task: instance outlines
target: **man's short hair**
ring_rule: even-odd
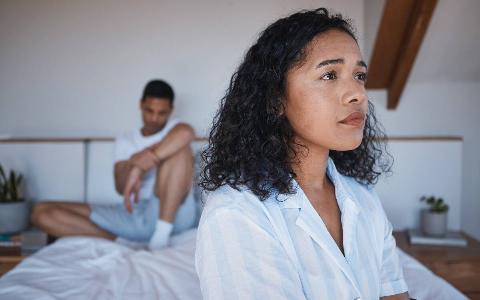
[[[162,80],[156,79],[158,80],[152,80],[145,86],[141,100],[142,102],[148,97],[161,98],[169,100],[170,104],[173,105],[174,97],[174,92],[171,86],[166,82]]]

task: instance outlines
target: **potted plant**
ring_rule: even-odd
[[[29,203],[20,195],[20,186],[23,177],[19,174],[17,175],[12,169],[7,176],[7,174],[0,163],[0,234],[8,234],[20,232],[27,228],[29,221]]]
[[[441,197],[428,196],[430,197],[422,196],[419,201],[426,202],[431,208],[421,210],[421,224],[422,230],[425,235],[437,237],[442,237],[446,235],[447,231],[447,214],[449,207],[444,201]]]

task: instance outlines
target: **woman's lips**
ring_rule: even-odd
[[[363,125],[365,119],[365,115],[361,112],[357,111],[350,114],[344,119],[339,123],[352,126],[359,126]]]

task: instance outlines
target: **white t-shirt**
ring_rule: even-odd
[[[149,136],[143,136],[140,129],[118,136],[115,142],[115,162],[127,160],[134,154],[152,145],[161,141],[171,129],[181,122],[181,121],[175,118],[170,118],[165,125],[164,128],[157,133]],[[155,173],[156,169],[152,169],[145,174],[142,180],[142,184],[140,192],[140,198],[143,199],[152,197],[155,184]]]

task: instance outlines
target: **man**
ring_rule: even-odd
[[[99,205],[58,202],[46,202],[35,205],[31,217],[33,224],[50,234],[57,237],[77,235],[98,236],[136,247],[148,246],[150,250],[158,250],[168,245],[170,235],[196,226],[196,207],[193,197],[192,185],[193,169],[193,157],[190,144],[194,137],[194,130],[187,124],[170,117],[173,109],[174,92],[170,85],[161,80],[153,80],[146,85],[140,102],[143,124],[141,129],[117,138],[115,145],[115,162],[114,171],[115,187],[118,193],[123,195],[123,205]]]

